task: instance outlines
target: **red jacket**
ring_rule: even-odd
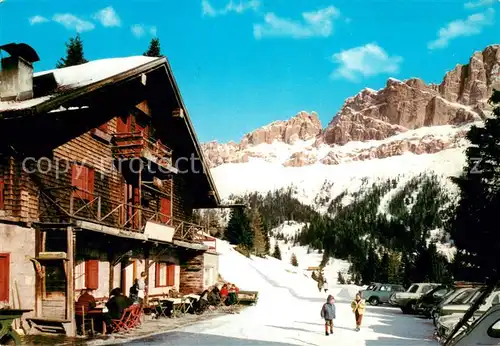
[[[221,297],[225,297],[228,296],[229,293],[227,288],[222,288],[220,291],[220,293]]]

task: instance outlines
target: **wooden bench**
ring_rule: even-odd
[[[240,290],[237,295],[237,303],[239,304],[243,303],[244,304],[256,304],[258,300],[258,296],[259,292],[257,291],[244,291]]]

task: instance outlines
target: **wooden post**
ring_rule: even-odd
[[[145,268],[144,270],[146,274],[145,282],[146,288],[147,286],[144,299],[144,304],[148,306],[149,288],[149,254],[149,248],[148,244],[145,244],[144,248]]]
[[[74,269],[75,259],[74,261],[75,254],[74,252],[76,243],[76,239],[73,227],[69,226],[67,229],[67,281],[66,304],[66,319],[71,320],[70,325],[67,331],[67,336],[73,337],[76,335],[75,314],[74,308],[75,304],[75,296]]]
[[[113,288],[114,280],[114,272],[115,262],[115,258],[114,254],[112,250],[108,250],[108,260],[110,268],[109,271],[109,282],[108,284],[109,288],[108,292],[110,292],[114,287]]]
[[[102,201],[101,200],[101,196],[98,196],[97,211],[97,220],[100,221],[101,221],[101,205]]]
[[[35,278],[35,317],[42,317],[42,286],[43,280],[39,277],[38,273],[36,273]],[[35,258],[38,258],[40,252],[45,250],[41,248],[42,239],[41,234],[42,233],[39,227],[35,227]]]

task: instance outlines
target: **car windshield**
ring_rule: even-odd
[[[419,287],[418,285],[412,285],[408,290],[409,293],[416,293],[418,291]]]
[[[450,304],[467,304],[467,303],[474,295],[477,291],[474,289],[469,289],[464,291],[459,294],[453,299],[448,303]]]

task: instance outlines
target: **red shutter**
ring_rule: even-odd
[[[167,286],[174,286],[175,284],[175,265],[171,264],[168,264],[167,269]]]
[[[163,198],[160,199],[160,218],[161,222],[165,223],[169,221],[171,216],[171,203],[170,199],[161,197]]]
[[[159,278],[160,270],[160,264],[161,263],[157,262],[155,264],[155,287],[160,287],[160,276]]]
[[[10,254],[0,254],[0,301],[9,301],[10,275]]]
[[[93,168],[90,168],[86,167],[86,177],[85,175],[87,185],[86,188],[87,192],[88,191],[87,197],[90,201],[91,200],[94,198],[94,192],[95,172]]]
[[[117,120],[117,127],[116,132],[119,133],[127,133],[131,132],[131,117],[129,116],[125,116],[127,117],[118,117]]]
[[[4,182],[2,181],[0,181],[0,209],[4,209],[5,206],[4,201]]]
[[[85,264],[85,282],[86,288],[95,290],[98,289],[99,285],[99,261],[97,260],[87,260]]]

